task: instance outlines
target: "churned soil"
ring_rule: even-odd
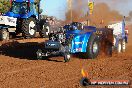
[[[121,79],[126,80],[132,80],[132,39],[131,41],[132,36],[131,34],[132,30],[130,28],[129,35],[129,41],[127,45],[127,50],[125,53],[117,54],[113,54],[113,57],[101,56],[100,56],[96,59],[83,59],[75,57],[71,57],[73,58],[68,63],[64,63],[63,61],[63,57],[56,57],[50,58],[47,60],[37,60],[36,57],[36,53],[37,49],[42,48],[43,48],[43,42],[46,40],[42,38],[26,39],[11,39],[10,41],[6,41],[0,42],[0,88],[82,88],[79,83],[81,78],[82,78],[81,71],[82,67],[88,74],[89,79],[95,79],[106,80],[110,79],[117,80]],[[89,86],[89,88],[132,88],[131,84],[128,86]]]

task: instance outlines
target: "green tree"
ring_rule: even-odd
[[[7,12],[9,10],[10,6],[10,1],[8,0],[0,0],[0,12],[3,13]]]

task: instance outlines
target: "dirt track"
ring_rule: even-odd
[[[88,72],[89,76],[89,78],[94,79],[123,79],[132,80],[132,48],[132,44],[131,37],[132,39],[132,34],[129,34],[129,42],[127,46],[128,49],[126,53],[120,54],[119,55],[115,54],[114,54],[112,58],[108,57],[100,57],[96,59],[86,59],[72,58],[72,60],[71,61],[67,63],[63,63],[63,58],[61,57],[55,57],[49,60],[35,60],[35,53],[38,48],[41,48],[44,41],[44,39],[38,39],[18,40],[11,41],[13,40],[11,40],[7,42],[1,42],[0,45],[0,88],[52,88],[50,87],[59,88],[83,88],[79,85],[79,81],[81,78],[81,69],[83,68]],[[106,87],[102,86],[104,87],[97,87],[100,88],[132,88],[132,85],[131,87],[125,86],[123,87],[119,86],[115,87],[111,86]],[[132,29],[130,29],[128,33],[132,33]],[[95,88],[95,86],[93,87],[89,87],[91,88]]]

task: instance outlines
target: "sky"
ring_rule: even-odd
[[[68,0],[41,0],[41,9],[43,9],[43,13],[41,13],[46,15],[53,16],[54,16],[58,18],[59,19],[60,19],[64,20],[65,18],[65,13],[67,10],[67,3],[66,1]],[[129,11],[132,11],[132,0],[94,0],[95,3],[104,2],[108,4],[112,10],[116,10],[120,12],[122,14],[126,16],[129,14]]]
[[[55,16],[59,19],[65,19],[65,12],[67,8],[67,4],[66,0],[41,0],[41,6],[42,8],[40,9],[43,9],[43,13],[41,14],[43,14],[51,16]]]

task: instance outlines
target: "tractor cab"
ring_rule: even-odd
[[[10,17],[21,18],[28,18],[32,16],[33,15],[35,15],[36,17],[37,13],[35,7],[35,5],[34,0],[11,0],[11,8],[10,9],[5,15]]]
[[[10,11],[16,14],[24,14],[28,13],[29,9],[28,4],[27,2],[21,2],[23,3],[19,2],[14,2],[13,1],[12,6]]]

